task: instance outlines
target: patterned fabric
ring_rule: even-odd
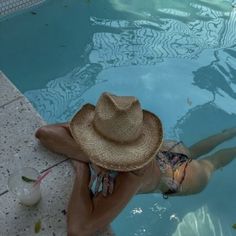
[[[158,161],[160,168],[160,170],[164,175],[169,169],[172,173],[172,177],[162,177],[162,181],[170,188],[165,192],[163,194],[163,198],[168,198],[168,195],[176,193],[181,191],[181,186],[186,174],[186,169],[188,165],[191,160],[188,156],[182,153],[171,152],[172,149],[178,145],[182,143],[182,140],[171,147],[169,150],[165,151],[161,151],[157,154],[156,159]],[[180,181],[176,181],[175,178],[175,171],[184,164],[184,168],[182,177]]]
[[[114,185],[115,179],[118,174],[118,172],[114,171],[108,171],[104,174],[100,173],[97,173],[92,166],[91,162],[89,165],[90,171],[90,179],[89,188],[95,196],[100,192],[102,192],[103,196],[107,196],[107,194],[112,194],[114,187]]]

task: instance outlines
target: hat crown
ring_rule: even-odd
[[[135,140],[141,135],[143,126],[143,113],[139,101],[135,97],[127,96],[123,96],[121,97],[109,94],[110,93],[103,93],[97,103],[93,123],[95,128],[101,135],[110,140],[118,142],[123,143],[131,142]]]

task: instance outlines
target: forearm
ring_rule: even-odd
[[[101,236],[105,232],[109,232],[109,235],[113,235],[111,229],[108,228],[109,223],[105,224],[96,224],[95,221],[99,220],[94,218],[94,202],[90,191],[88,187],[89,183],[89,173],[83,175],[84,171],[76,166],[76,176],[73,187],[68,207],[67,224],[68,222],[68,232],[71,232],[72,232],[71,235],[85,236]],[[68,236],[70,236],[70,234],[68,233]]]
[[[49,125],[44,126],[38,129],[35,134],[36,137],[41,143],[44,146],[49,150],[56,153],[66,155],[64,156],[70,157],[69,158],[88,163],[89,159],[74,140],[66,123],[65,124]]]
[[[69,204],[68,213],[68,232],[74,232],[70,235],[87,236],[91,236],[98,231],[100,231],[106,226],[111,223],[114,219],[121,211],[127,204],[132,197],[137,193],[140,188],[141,183],[140,178],[130,173],[121,173],[117,176],[114,190],[112,194],[105,197],[100,193],[94,198],[90,195],[90,191],[88,187],[90,178],[88,165],[80,162],[77,163],[76,170],[76,177],[73,188]]]
[[[77,175],[81,174],[78,169],[76,172],[76,176],[73,187],[68,207],[68,214],[67,218],[68,228],[68,232],[73,232],[72,236],[73,235],[86,236],[90,236],[92,235],[94,231],[90,229],[88,229],[88,220],[90,217],[92,213],[93,209],[93,203],[91,199],[90,192],[89,187],[88,189],[89,180]]]

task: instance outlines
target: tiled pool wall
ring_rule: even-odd
[[[0,0],[0,19],[7,16],[15,13],[22,10],[27,9],[44,2],[46,0]]]

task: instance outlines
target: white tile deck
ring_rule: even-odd
[[[34,137],[34,133],[37,128],[44,124],[44,122],[28,101],[0,71],[0,184],[0,221],[1,229],[0,235],[15,236],[31,236],[35,234],[34,229],[35,223],[40,219],[42,223],[42,230],[36,235],[51,236],[66,236],[66,217],[65,213],[74,177],[73,168],[68,160],[52,168],[52,171],[42,184],[42,198],[39,204],[34,207],[27,207],[22,205],[17,202],[10,192],[7,192],[7,181],[9,176],[14,170],[24,166],[30,166],[42,171],[62,161],[65,157],[53,154],[48,151],[39,144]],[[103,235],[113,235],[110,229]]]

